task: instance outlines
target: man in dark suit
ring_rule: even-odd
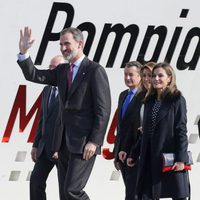
[[[124,70],[124,79],[125,83],[129,90],[122,91],[119,97],[117,112],[118,113],[117,118],[117,132],[116,139],[114,147],[114,164],[116,169],[121,171],[121,172],[125,186],[125,200],[133,200],[135,195],[134,190],[136,178],[137,168],[136,166],[131,168],[126,165],[126,158],[130,151],[131,146],[135,144],[138,138],[138,129],[140,126],[140,110],[142,102],[144,95],[140,90],[140,81],[141,83],[140,71],[142,66],[138,61],[133,61],[126,64]]]
[[[31,155],[32,159],[35,163],[33,170],[30,177],[30,200],[46,200],[46,195],[45,191],[46,187],[46,181],[50,172],[54,166],[58,167],[57,161],[52,159],[53,152],[51,151],[52,147],[54,132],[57,117],[58,117],[59,102],[58,97],[58,91],[56,87],[49,86],[45,86],[42,92],[42,97],[41,110],[37,129],[32,148]],[[49,69],[53,70],[60,64],[65,62],[64,56],[59,55],[52,58],[50,62]],[[64,200],[64,194],[62,190],[60,192],[60,200]]]
[[[82,32],[75,28],[69,27],[60,32],[60,49],[63,55],[70,64],[62,64],[53,70],[39,70],[35,68],[27,52],[34,42],[32,39],[32,32],[30,28],[26,27],[20,33],[20,38],[19,45],[20,53],[18,56],[18,62],[23,72],[26,79],[34,82],[58,86],[60,101],[60,116],[57,124],[62,127],[62,131],[58,131],[59,134],[55,134],[54,151],[55,151],[54,158],[60,157],[59,164],[63,179],[62,180],[66,200],[89,200],[87,193],[83,190],[89,178],[95,161],[96,155],[100,153],[108,123],[111,109],[111,101],[109,83],[105,70],[102,66],[88,59],[83,52],[83,45],[84,41]]]

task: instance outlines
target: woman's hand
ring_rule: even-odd
[[[180,171],[184,170],[184,162],[177,162],[173,165],[172,169],[175,171]]]
[[[131,158],[127,158],[127,164],[129,167],[133,167],[135,164],[133,159]]]
[[[143,129],[141,125],[138,129],[142,135],[143,132]]]

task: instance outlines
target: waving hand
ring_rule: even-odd
[[[20,33],[19,48],[21,54],[25,54],[28,50],[30,48],[31,48],[34,41],[34,39],[32,39],[32,32],[31,28],[27,27],[25,27],[23,31],[21,28]]]

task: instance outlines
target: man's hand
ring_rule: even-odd
[[[127,153],[124,151],[120,151],[118,154],[120,160],[124,163],[125,159],[126,159]]]
[[[55,152],[52,157],[53,159],[58,160],[59,156],[58,157],[58,152]]]
[[[36,159],[37,148],[35,147],[33,147],[31,151],[31,157],[33,162],[36,162],[37,158]]]
[[[90,142],[88,142],[85,146],[83,154],[83,159],[88,160],[94,155],[97,147],[96,145]]]
[[[32,45],[34,41],[32,38],[32,32],[31,28],[27,27],[25,27],[24,30],[20,30],[20,35],[19,46],[19,50],[21,54],[25,54]]]

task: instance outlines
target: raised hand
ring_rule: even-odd
[[[19,48],[21,54],[25,54],[32,45],[34,41],[34,39],[32,39],[32,32],[31,28],[27,27],[24,27],[24,30],[21,29],[20,32]]]

